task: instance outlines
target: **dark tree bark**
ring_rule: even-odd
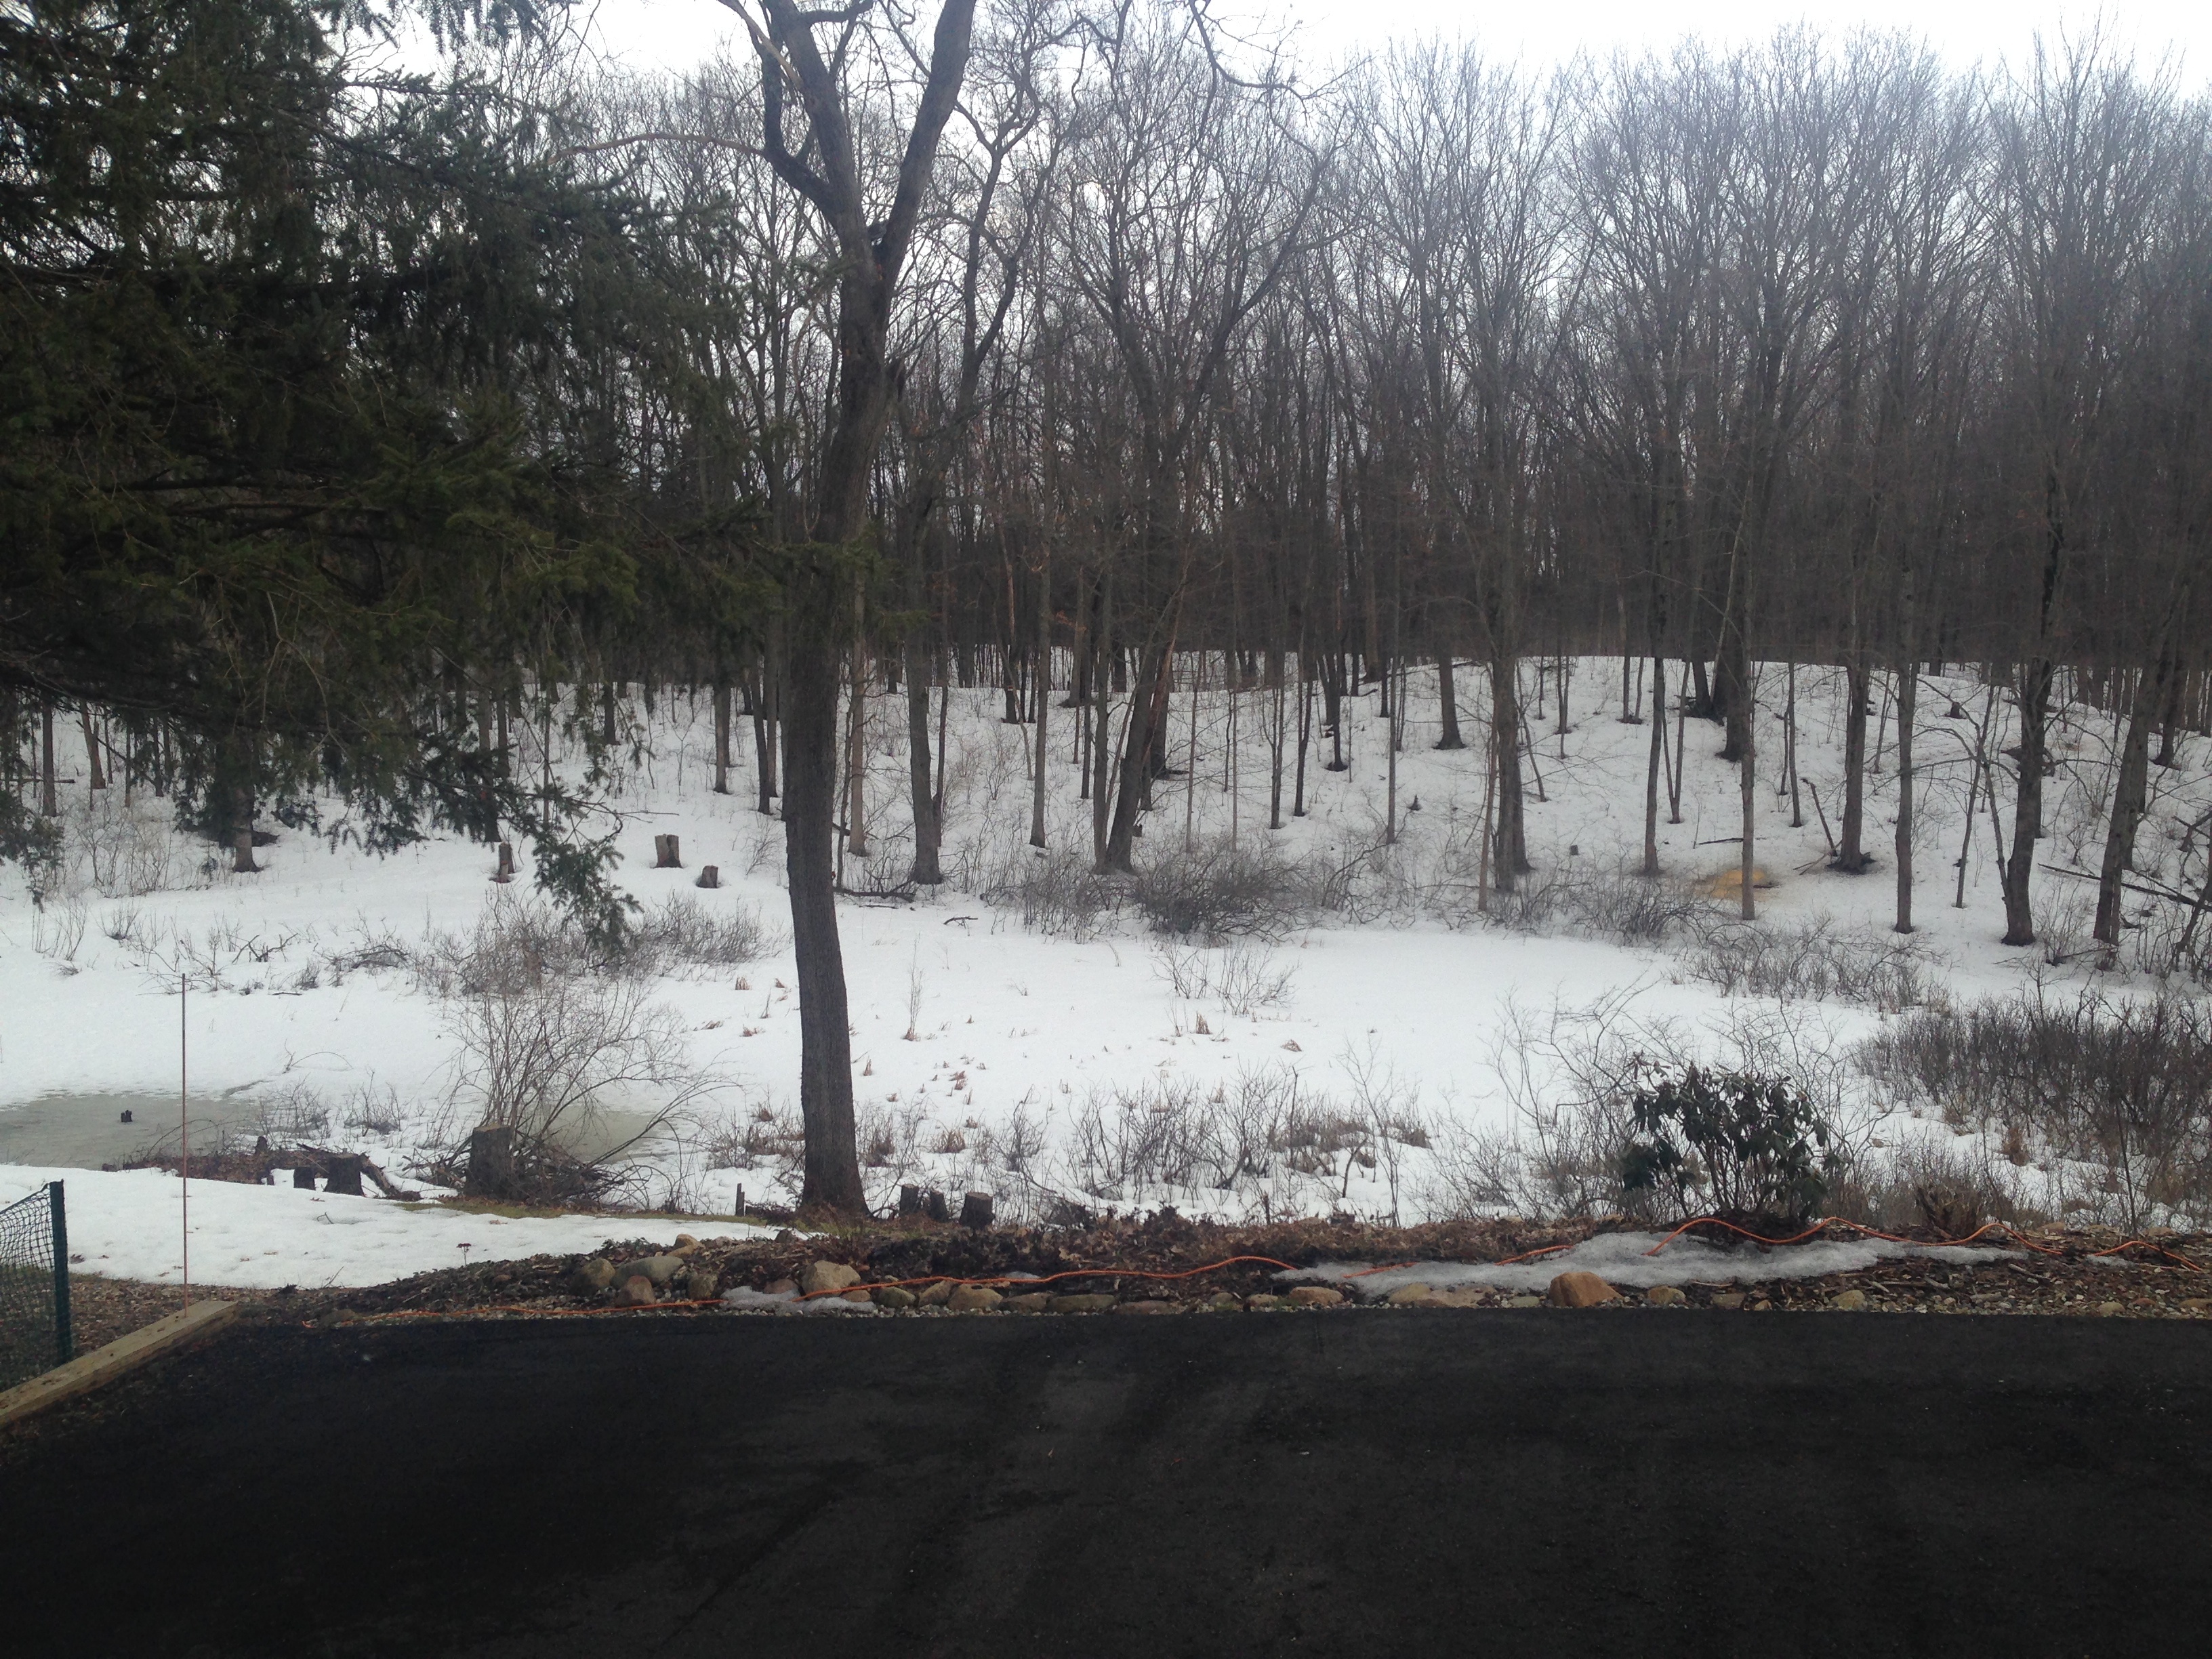
[[[872,466],[888,422],[892,381],[886,354],[893,301],[929,184],[942,132],[957,99],[969,61],[974,0],[948,0],[939,14],[927,76],[899,166],[895,198],[879,222],[871,212],[840,72],[819,52],[814,28],[847,24],[848,13],[803,11],[791,0],[761,0],[767,27],[753,38],[762,67],[764,153],[780,177],[817,210],[838,246],[836,387],[820,465],[811,539],[821,551],[799,560],[785,597],[793,627],[783,677],[784,823],[802,1034],[800,1105],[805,1139],[801,1210],[857,1217],[866,1210],[856,1152],[847,997],[836,909],[834,839],[838,803],[838,642],[850,631],[854,578],[835,550],[852,546],[866,527]],[[786,135],[786,98],[796,91],[809,137],[794,149]]]

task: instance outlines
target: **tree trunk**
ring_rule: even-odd
[[[1442,726],[1440,739],[1436,746],[1438,750],[1455,750],[1465,748],[1456,711],[1452,659],[1449,649],[1437,653],[1439,696]]]
[[[1660,786],[1665,766],[1666,676],[1663,658],[1655,656],[1653,662],[1651,704],[1652,730],[1649,744],[1644,815],[1644,842],[1641,874],[1656,878],[1660,872],[1657,830]]]
[[[2017,681],[2021,724],[2018,780],[2013,845],[2002,866],[2002,884],[2007,926],[2002,943],[2016,946],[2033,945],[2036,939],[2031,904],[2032,874],[2041,825],[2042,787],[2046,749],[2049,707],[2057,667],[2049,658],[2037,658],[2021,666]]]
[[[1163,741],[1172,641],[1146,646],[1140,657],[1137,684],[1132,696],[1111,817],[1100,871],[1131,873],[1139,805],[1146,796]]]
[[[935,795],[929,722],[930,655],[917,630],[910,630],[903,642],[909,762],[909,786],[915,848],[909,880],[919,885],[938,885],[943,882],[940,860],[942,823]]]
[[[1493,768],[1497,777],[1495,813],[1491,836],[1494,887],[1500,894],[1516,891],[1518,875],[1532,869],[1526,850],[1522,780],[1520,765],[1522,722],[1516,683],[1517,659],[1509,658],[1490,663],[1492,700],[1491,737]]]
[[[1914,744],[1917,676],[1915,662],[1908,657],[1899,668],[1897,696],[1899,805],[1894,842],[1896,872],[1897,905],[1894,931],[1903,934],[1913,932],[1913,847],[1915,801]]]
[[[2150,738],[2158,718],[2165,689],[2165,672],[2147,671],[2137,676],[2120,757],[2100,868],[2096,915],[2092,936],[2112,951],[2120,941],[2124,874],[2132,867],[2136,835],[2146,810]]]
[[[1847,700],[1844,744],[1844,788],[1839,847],[1832,867],[1850,875],[1863,873],[1871,861],[1863,848],[1864,783],[1866,768],[1867,706],[1869,700],[1870,676],[1868,661],[1863,653],[1853,652],[1846,664]]]
[[[100,758],[99,743],[89,708],[80,706],[81,727],[88,756],[88,786],[89,791],[100,791],[108,786]]]
[[[732,701],[731,688],[726,677],[717,677],[712,692],[714,733],[714,793],[726,795],[729,793],[729,774],[732,763]]]
[[[41,698],[40,814],[46,818],[56,818],[59,814],[54,738],[54,703],[50,695]]]
[[[1031,701],[1035,714],[1035,759],[1030,846],[1041,849],[1046,848],[1046,809],[1048,765],[1048,710],[1050,688],[1051,621],[1049,563],[1041,561],[1037,574],[1034,679]]]

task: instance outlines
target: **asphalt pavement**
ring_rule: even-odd
[[[1405,1310],[1167,1317],[707,1318],[467,1323],[403,1320],[323,1331],[249,1328],[124,1382],[0,1447],[0,1648],[21,1656],[844,1656],[1592,1655],[2111,1656],[2212,1651],[2212,1323],[2018,1317]]]

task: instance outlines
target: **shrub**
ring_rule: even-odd
[[[1650,1077],[1633,1094],[1630,1111],[1636,1136],[1620,1155],[1620,1183],[1629,1200],[1667,1219],[1706,1212],[1759,1231],[1771,1226],[1795,1229],[1821,1208],[1842,1164],[1826,1121],[1787,1077],[1706,1069],[1692,1063],[1676,1074]]]
[[[1012,854],[994,875],[979,884],[979,896],[990,903],[1018,906],[1024,927],[1044,935],[1084,941],[1094,938],[1115,904],[1113,888],[1092,872],[1087,861],[1073,853],[1057,848],[1048,852],[1024,848]]]
[[[1139,868],[1127,884],[1127,896],[1157,932],[1212,940],[1238,937],[1279,938],[1310,921],[1316,911],[1316,879],[1269,842],[1210,838],[1188,850],[1164,854]]]
[[[1827,917],[1792,924],[1711,921],[1691,955],[1692,969],[1728,994],[1768,996],[1784,1000],[1834,1000],[1868,1004],[1889,1012],[1917,1006],[1929,997],[1924,953],[1917,942],[1899,936],[1840,928]]]

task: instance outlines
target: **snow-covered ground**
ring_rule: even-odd
[[[1449,1206],[1450,1158],[1483,1135],[1511,1135],[1556,1079],[1540,1036],[1598,1027],[1718,1046],[1746,1030],[1834,1058],[1887,1017],[1875,1006],[1731,998],[1692,970],[1680,951],[1505,929],[1473,917],[1474,856],[1483,810],[1480,675],[1460,679],[1468,750],[1438,752],[1433,677],[1415,676],[1398,767],[1399,844],[1382,852],[1389,732],[1371,693],[1347,703],[1346,772],[1309,760],[1310,816],[1268,830],[1268,692],[1237,697],[1235,785],[1228,775],[1228,699],[1200,697],[1195,775],[1163,781],[1140,845],[1151,855],[1229,834],[1314,865],[1361,862],[1353,908],[1272,939],[1196,951],[1165,945],[1126,910],[1079,939],[1025,930],[1018,908],[980,896],[1026,868],[1032,727],[1002,725],[996,688],[954,693],[945,888],[842,905],[856,1078],[872,1196],[888,1202],[900,1183],[996,1189],[1008,1207],[1034,1212],[1054,1199],[1237,1216],[1332,1208],[1411,1219]],[[528,902],[523,886],[495,888],[486,848],[444,838],[381,859],[290,831],[262,852],[264,874],[231,877],[144,800],[129,817],[111,789],[91,824],[76,784],[68,890],[39,908],[12,872],[0,899],[0,1154],[26,1165],[100,1162],[123,1098],[147,1142],[170,1128],[182,1046],[195,1100],[227,1103],[223,1127],[362,1149],[398,1176],[473,1122],[453,999],[378,957],[471,930],[488,906]],[[705,1085],[676,1131],[652,1143],[647,1199],[696,1213],[729,1215],[739,1200],[784,1202],[799,1035],[781,884],[781,825],[753,811],[750,756],[729,796],[712,793],[710,710],[664,693],[621,791],[623,881],[649,908],[676,897],[766,922],[772,948],[743,967],[679,967],[646,988]],[[194,1185],[194,1277],[233,1284],[367,1282],[477,1252],[583,1248],[633,1225],[599,1218],[514,1223],[283,1189]],[[1924,688],[1916,947],[1929,988],[1955,1001],[2010,991],[2033,974],[2088,976],[2087,963],[2048,961],[2087,937],[2090,883],[2039,875],[2038,909],[2058,949],[2005,949],[1986,810],[1966,846],[1965,908],[1952,908],[1972,729],[1988,694],[1965,677]],[[1532,715],[1528,839],[1539,870],[1612,873],[1640,849],[1648,726],[1621,723],[1618,663],[1577,663],[1568,732],[1559,735],[1555,692]],[[1894,734],[1890,727],[1868,808],[1872,874],[1832,875],[1810,789],[1800,828],[1777,793],[1781,726],[1761,718],[1761,927],[1784,930],[1820,920],[1884,939],[1893,902]],[[1326,1115],[1394,1125],[1379,1138],[1325,1134],[1247,1178],[1100,1187],[1101,1146],[1191,1104],[1284,1099],[1288,1090]],[[88,1268],[150,1278],[173,1276],[174,1181],[70,1169],[72,1231]],[[1691,723],[1680,824],[1661,824],[1668,882],[1684,885],[1735,866],[1739,787],[1711,726]],[[2063,726],[2047,813],[2049,863],[2094,868],[2109,785],[2112,720],[2086,708]],[[905,872],[903,699],[871,698],[868,818],[876,856],[848,864],[848,885],[893,885]],[[1839,674],[1799,671],[1799,765],[1833,823],[1841,801]],[[1087,862],[1090,804],[1078,799],[1073,714],[1052,708],[1048,769],[1050,838],[1070,863]],[[2201,769],[2156,770],[2140,864],[2173,874],[2184,827],[2206,807]],[[655,833],[681,836],[685,871],[650,868]],[[1176,696],[1172,763],[1183,765],[1190,702]],[[0,1173],[0,1200],[42,1176],[27,1166]],[[1779,713],[1784,673],[1763,672],[1762,709]],[[1861,1135],[1894,1139],[1864,1097]],[[2125,967],[2097,979],[2118,990],[2143,981]],[[711,862],[724,885],[702,892],[693,875]],[[39,1112],[7,1134],[10,1108]]]

